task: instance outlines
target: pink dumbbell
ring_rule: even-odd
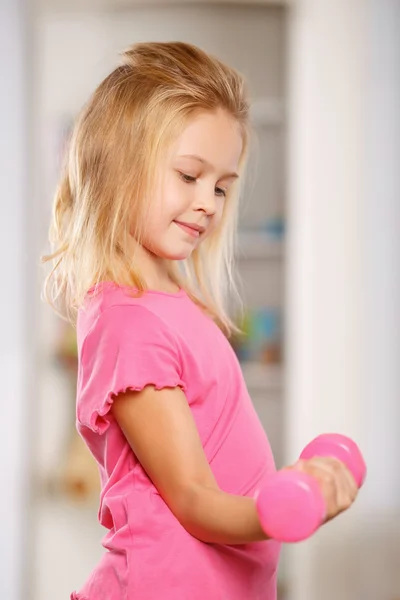
[[[273,474],[256,496],[256,506],[262,528],[269,537],[282,542],[297,542],[305,539],[312,535],[325,520],[326,510],[324,499],[317,480],[308,474],[288,469],[284,469]],[[348,437],[338,434],[322,434],[309,443],[301,454],[300,459],[307,460],[317,456],[336,458],[344,463],[353,475],[358,487],[362,487],[366,474],[366,466],[358,446]]]

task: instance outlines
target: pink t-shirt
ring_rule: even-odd
[[[159,388],[180,386],[184,391],[200,435],[205,454],[220,488],[228,493],[251,496],[275,467],[269,443],[251,402],[238,361],[228,341],[219,329],[182,290],[175,295],[148,291],[140,298],[132,298],[128,289],[107,282],[96,294],[90,294],[78,317],[79,368],[77,394],[77,428],[100,466],[101,488],[99,521],[108,530],[102,542],[107,551],[80,591],[71,595],[73,600],[275,600],[279,544],[273,541],[260,542],[234,546],[203,543],[190,535],[173,515],[136,458],[117,423],[109,411],[116,393],[130,389],[139,390],[150,383]]]

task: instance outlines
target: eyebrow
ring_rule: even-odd
[[[186,155],[180,155],[181,158],[187,158],[194,159],[211,168],[213,168],[213,166],[207,160],[203,158],[198,155],[193,154],[190,154]],[[231,172],[233,173],[228,173],[222,176],[220,179],[237,178],[239,178],[239,175],[235,172]]]

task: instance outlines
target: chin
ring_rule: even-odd
[[[177,252],[169,254],[169,255],[165,257],[169,260],[177,261],[181,261],[187,259],[192,255],[193,249],[192,250],[184,252]]]
[[[184,260],[190,257],[195,247],[191,247],[185,246],[187,247],[176,248],[178,247],[165,249],[158,254],[163,258],[168,260],[179,261]]]

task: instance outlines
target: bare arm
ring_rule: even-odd
[[[131,392],[118,396],[112,408],[115,417],[138,459],[171,510],[186,530],[195,537],[204,542],[234,545],[266,540],[267,536],[261,528],[253,499],[223,492],[218,486],[206,458],[186,397],[180,388],[157,390],[151,385],[139,392]],[[315,458],[296,463],[292,468],[308,473],[317,479],[326,503],[328,521],[351,506],[357,495],[357,488],[350,473],[343,464],[329,458]]]
[[[118,396],[112,408],[113,413],[138,459],[171,510],[185,529],[192,535],[203,542],[225,544],[241,544],[268,539],[261,528],[253,499],[225,493],[218,486],[206,458],[186,397],[180,388],[156,390],[151,385],[139,392],[131,392]]]

